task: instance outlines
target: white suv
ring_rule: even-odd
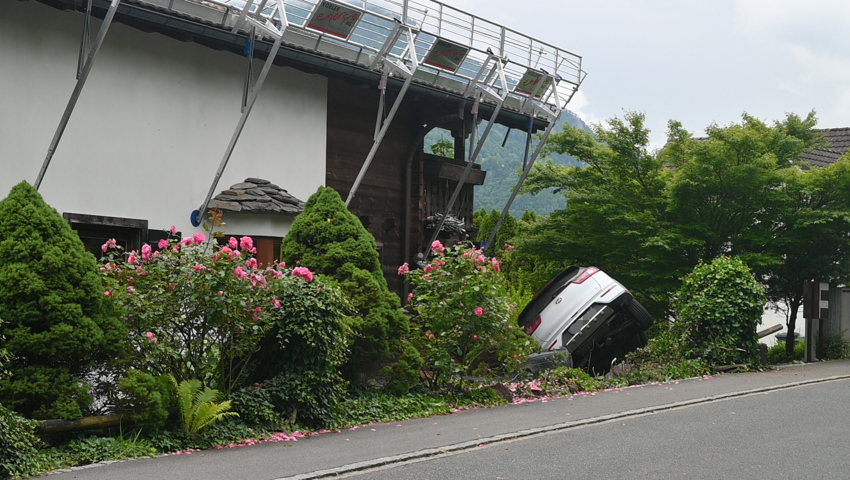
[[[561,273],[541,290],[520,314],[518,321],[521,328],[542,346],[541,353],[532,356],[527,364],[528,370],[533,373],[557,361],[567,359],[566,364],[597,374],[603,374],[607,372],[615,358],[622,359],[626,353],[646,345],[647,339],[645,331],[653,325],[652,317],[624,286],[596,267],[570,267]]]

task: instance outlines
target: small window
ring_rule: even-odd
[[[149,233],[147,220],[68,213],[64,213],[63,217],[69,222],[73,230],[77,232],[87,251],[91,252],[99,260],[103,254],[101,247],[108,240],[114,238],[117,244],[127,251],[140,250],[143,243],[147,243]]]

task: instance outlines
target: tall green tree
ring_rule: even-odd
[[[567,198],[566,209],[556,211],[531,230],[531,234],[518,244],[518,252],[544,259],[556,259],[566,264],[595,265],[615,276],[641,296],[645,304],[659,313],[668,309],[667,294],[678,286],[676,279],[690,270],[675,253],[681,241],[667,223],[665,216],[667,206],[665,178],[671,174],[661,161],[649,151],[649,133],[641,113],[627,112],[624,119],[615,118],[608,121],[607,128],[597,124],[592,133],[566,125],[562,132],[550,135],[547,150],[572,155],[588,165],[584,168],[575,166],[568,167],[549,162],[536,165],[523,186],[523,192],[538,193],[550,187]]]
[[[282,256],[287,263],[299,262],[313,271],[327,276],[337,282],[342,291],[349,299],[355,312],[348,320],[355,337],[348,363],[349,373],[357,372],[373,375],[379,367],[393,377],[398,388],[416,379],[421,359],[408,342],[410,326],[406,314],[402,311],[399,297],[390,291],[382,270],[375,239],[346,207],[339,194],[331,188],[321,187],[305,204],[304,212],[296,218],[289,233],[283,241]]]
[[[94,376],[111,360],[121,355],[125,344],[123,326],[104,304],[104,292],[95,258],[86,251],[78,236],[56,210],[48,206],[37,191],[25,181],[13,188],[7,197],[0,202],[0,316],[5,322],[0,328],[0,335],[5,337],[5,347],[13,357],[8,366],[11,376],[0,381],[0,402],[29,418],[77,418],[83,415],[92,402],[87,376]]]
[[[810,280],[823,281],[836,285],[850,283],[850,156],[846,156],[830,166],[806,170],[790,168],[781,189],[787,200],[773,229],[773,234],[766,248],[777,260],[766,269],[768,298],[775,304],[783,304],[788,307],[787,318],[788,331],[795,331],[800,306],[803,302],[803,283]],[[789,353],[793,352],[794,342],[786,342]]]
[[[597,124],[592,134],[570,128],[550,137],[549,149],[570,153],[589,165],[584,169],[545,163],[535,167],[524,188],[534,193],[551,186],[567,197],[567,207],[548,216],[519,246],[518,251],[545,259],[557,259],[606,269],[639,295],[656,314],[669,314],[669,302],[684,276],[700,263],[708,263],[721,256],[739,257],[763,280],[771,284],[771,301],[786,300],[793,307],[802,294],[802,279],[838,279],[846,277],[847,202],[846,166],[841,162],[827,169],[801,169],[796,160],[803,152],[824,145],[817,132],[814,112],[804,118],[791,114],[771,125],[745,114],[740,123],[722,127],[714,125],[706,129],[707,137],[693,138],[678,122],[670,121],[667,146],[659,152],[650,152],[643,114],[627,112],[624,119],[610,119],[606,127]],[[817,250],[816,244],[830,247]]]

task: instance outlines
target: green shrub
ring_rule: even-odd
[[[39,452],[42,442],[33,432],[39,423],[21,417],[10,410],[0,405],[0,478],[32,476],[39,474],[42,470]]]
[[[346,207],[338,193],[331,188],[321,187],[307,202],[303,213],[297,216],[282,246],[282,258],[289,263],[297,262],[334,280],[349,301],[355,313],[349,320],[354,337],[347,370],[350,380],[358,380],[358,373],[375,379],[378,371],[402,373],[392,366],[407,348],[410,329],[408,318],[401,309],[399,297],[389,291],[382,269],[375,239]],[[408,379],[414,376],[416,365],[409,365],[409,370],[395,380],[395,387],[403,390]]]
[[[785,342],[779,342],[773,346],[768,351],[768,363],[773,365],[793,362],[794,361],[802,361],[805,357],[805,339],[799,341],[795,344],[794,353],[793,355],[788,355]]]
[[[482,251],[467,244],[458,244],[447,248],[437,240],[432,247],[434,256],[424,269],[410,271],[406,263],[398,272],[407,275],[414,289],[410,301],[419,328],[418,345],[425,358],[427,378],[432,388],[442,388],[446,382],[451,382],[463,375],[487,373],[499,361],[496,357],[500,345],[508,339],[510,331],[518,329],[512,321],[515,310],[509,302],[498,260],[484,256]],[[520,337],[510,336],[512,341]],[[503,361],[507,352],[502,352]]]
[[[249,365],[248,386],[242,389],[236,411],[247,412],[250,419],[259,425],[265,422],[279,423],[284,419],[298,420],[301,424],[315,427],[323,425],[332,420],[333,408],[347,393],[347,383],[341,375],[341,368],[347,359],[350,334],[343,312],[344,302],[337,289],[330,287],[319,278],[309,283],[290,277],[284,277],[270,285],[273,294],[281,303],[283,307],[272,311],[273,324]],[[252,406],[251,398],[258,402]],[[271,405],[275,413],[268,410]]]
[[[842,359],[850,356],[850,342],[847,341],[842,333],[828,333],[824,335],[824,359]]]
[[[676,331],[683,337],[684,357],[688,359],[701,359],[710,365],[749,364],[756,365],[760,364],[757,329],[766,299],[763,286],[756,281],[749,269],[739,258],[720,257],[709,264],[699,264],[693,272],[684,278],[675,303],[677,315],[676,322],[682,327]]]
[[[5,336],[5,348],[13,357],[6,367],[12,375],[0,381],[0,402],[27,417],[72,419],[81,417],[91,404],[90,387],[84,379],[91,374],[105,367],[125,351],[124,328],[104,303],[104,288],[99,277],[96,259],[86,251],[78,236],[56,210],[48,206],[36,190],[23,181],[13,188],[7,197],[0,202],[0,316],[7,322],[0,327],[0,335]]]
[[[135,425],[144,429],[157,430],[164,428],[169,417],[169,408],[176,405],[176,391],[170,376],[163,375],[156,377],[149,373],[131,369],[125,377],[119,380],[119,389],[125,396],[120,407],[134,413]]]

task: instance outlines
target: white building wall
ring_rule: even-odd
[[[165,229],[175,225],[184,232],[199,231],[190,225],[190,213],[202,204],[240,115],[246,58],[135,29],[113,22],[39,190],[47,202],[61,212],[148,220],[150,229]],[[74,87],[83,17],[80,12],[64,12],[36,2],[4,2],[0,23],[0,199],[22,179],[34,184],[50,143]],[[325,155],[327,115],[327,82],[324,77],[275,66],[268,77],[215,193],[252,176],[267,179],[305,201],[325,180]],[[282,236],[279,221],[254,222],[265,231],[241,233]],[[102,22],[92,19],[92,42]],[[255,76],[259,74],[263,62],[255,63]]]

